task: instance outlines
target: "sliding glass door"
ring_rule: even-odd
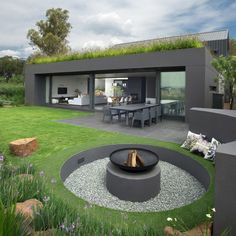
[[[162,112],[163,116],[169,117],[184,118],[185,116],[185,72],[183,71],[181,71],[176,72],[161,72],[161,96]]]

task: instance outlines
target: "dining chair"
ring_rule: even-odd
[[[149,109],[145,108],[147,109],[143,109],[142,111],[136,111],[133,116],[132,121],[132,125],[131,123],[132,128],[134,126],[134,122],[136,121],[140,121],[142,129],[144,126],[145,121],[148,121],[150,127],[150,116]]]
[[[113,122],[113,117],[117,116],[118,118],[118,120],[120,115],[119,112],[117,110],[113,110],[109,108],[112,106],[104,106],[103,109],[103,123],[107,118],[112,124]]]

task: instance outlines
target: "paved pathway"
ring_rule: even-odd
[[[73,118],[72,119],[60,120],[59,122],[71,124],[86,127],[94,128],[103,130],[123,133],[133,135],[152,138],[159,140],[168,141],[177,143],[181,143],[185,140],[188,130],[188,124],[181,121],[164,120],[156,124],[152,124],[150,127],[146,126],[142,129],[139,127],[130,127],[125,125],[125,121],[121,122],[121,123],[114,119],[113,123],[107,122],[102,122],[102,112],[95,112],[85,117]]]

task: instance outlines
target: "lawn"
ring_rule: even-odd
[[[118,229],[124,230],[129,235],[137,235],[137,232],[142,235],[162,235],[163,229],[167,224],[166,217],[175,217],[184,221],[186,225],[190,228],[207,219],[205,215],[212,208],[213,194],[214,168],[211,163],[179,147],[179,145],[172,143],[163,142],[152,139],[126,135],[114,132],[108,132],[56,122],[58,120],[75,117],[89,115],[89,113],[58,109],[38,107],[19,107],[15,108],[0,108],[0,151],[4,153],[7,158],[8,163],[18,164],[27,160],[34,165],[37,171],[44,170],[47,180],[47,184],[53,191],[56,196],[78,211],[82,215],[91,219],[94,224],[102,224],[111,225]],[[146,144],[160,146],[172,149],[185,154],[191,158],[195,159],[207,169],[211,177],[211,182],[209,190],[202,198],[191,204],[184,207],[168,211],[156,213],[126,213],[97,206],[86,208],[87,204],[84,200],[80,199],[66,189],[63,184],[60,178],[60,168],[67,159],[74,154],[87,149],[103,145],[116,144],[125,143]],[[26,159],[22,159],[12,156],[9,151],[8,145],[10,141],[27,137],[37,137],[39,144],[39,149],[32,155]],[[52,178],[56,180],[56,184],[51,183]],[[145,230],[150,233],[145,234]]]

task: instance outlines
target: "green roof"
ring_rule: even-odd
[[[182,49],[191,48],[200,48],[205,46],[199,39],[190,37],[191,38],[179,38],[175,40],[166,41],[162,42],[154,42],[150,44],[146,45],[131,46],[120,48],[110,48],[103,50],[90,50],[83,52],[77,52],[69,54],[63,55],[59,55],[48,57],[50,56],[40,57],[36,57],[30,60],[28,64],[42,64],[56,62],[69,61],[76,60],[91,59],[104,57],[117,56],[136,54],[163,51]]]

